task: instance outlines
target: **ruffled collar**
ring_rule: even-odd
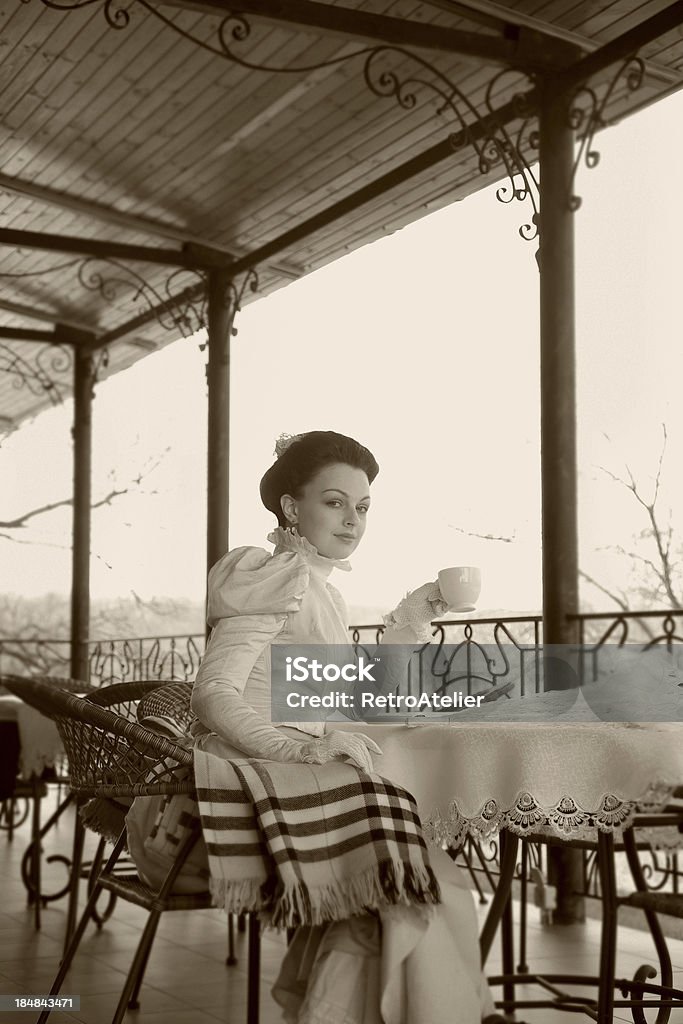
[[[348,560],[331,558],[321,555],[315,546],[297,532],[286,528],[278,527],[266,537],[276,547],[276,553],[284,551],[292,551],[301,555],[312,568],[316,569],[327,577],[334,567],[344,571],[351,571],[351,566]]]

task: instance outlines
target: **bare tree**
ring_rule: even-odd
[[[73,495],[37,506],[9,519],[0,519],[0,539],[17,542],[62,547],[45,541],[26,538],[20,534],[37,518],[59,509],[73,506]],[[110,506],[121,496],[132,493],[145,494],[156,494],[156,490],[145,490],[142,483],[153,473],[171,449],[168,447],[160,453],[147,460],[133,478],[123,486],[117,486],[116,474],[113,470],[109,475],[110,489],[90,505],[93,510],[106,506]]]
[[[630,564],[632,582],[628,586],[620,588],[609,586],[582,570],[580,575],[594,587],[612,600],[624,611],[630,611],[635,600],[646,609],[663,604],[673,609],[683,608],[683,575],[681,569],[683,558],[683,538],[677,536],[674,528],[672,508],[661,509],[661,489],[668,438],[666,425],[662,423],[662,441],[653,482],[650,487],[638,481],[629,464],[625,465],[623,474],[615,473],[601,465],[598,469],[621,488],[625,489],[638,504],[646,517],[646,525],[633,537],[631,545],[609,545],[604,548],[622,557]]]

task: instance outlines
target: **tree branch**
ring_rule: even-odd
[[[579,575],[589,583],[598,589],[606,596],[612,600],[624,611],[629,611],[629,606],[628,602],[623,595],[620,596],[606,587],[589,574],[583,570],[579,570]]]
[[[449,528],[454,529],[455,531],[467,536],[474,537],[480,539],[505,543],[512,543],[515,539],[515,533],[513,532],[512,536],[497,536],[490,533],[485,534],[466,530],[453,524],[448,524]]]

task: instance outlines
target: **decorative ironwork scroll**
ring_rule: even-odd
[[[27,388],[34,396],[48,395],[51,403],[56,406],[60,404],[71,383],[70,373],[73,363],[72,354],[69,347],[61,344],[45,344],[33,351],[30,359],[10,347],[5,342],[0,342],[0,372],[6,372],[14,377],[13,385],[19,389]]]
[[[579,167],[583,162],[588,169],[594,169],[600,161],[600,153],[592,147],[597,130],[608,126],[609,122],[605,117],[605,111],[618,85],[621,81],[629,92],[634,92],[641,86],[644,77],[645,67],[643,60],[636,56],[632,56],[619,65],[611,80],[607,82],[600,97],[595,88],[587,84],[582,85],[574,94],[569,108],[569,124],[576,132],[578,144],[572,177],[572,189],[569,199],[569,207],[574,213],[581,206],[582,200],[574,191],[574,185]]]
[[[207,325],[205,275],[199,271],[184,269],[175,269],[169,274],[161,287],[154,286],[136,270],[117,259],[106,257],[88,257],[37,271],[0,273],[0,280],[29,278],[39,275],[43,276],[74,267],[79,282],[86,290],[98,293],[107,302],[113,305],[124,299],[144,305],[154,316],[160,326],[167,331],[176,331],[185,336],[190,336]],[[197,281],[202,284],[200,299],[195,296]],[[188,276],[193,279],[190,285],[187,280]]]
[[[233,280],[230,281],[225,298],[226,308],[230,309],[231,327],[231,332],[232,336],[236,336],[238,332],[234,324],[237,313],[241,311],[242,306],[242,302],[247,291],[253,294],[257,292],[259,284],[258,275],[254,269],[250,267],[244,275],[239,285]]]
[[[193,297],[193,289],[187,285],[176,292],[173,288],[180,275],[191,274],[204,284],[204,275],[198,271],[175,270],[167,277],[162,290],[151,284],[139,273],[131,267],[114,258],[89,257],[79,263],[77,273],[79,282],[85,289],[98,292],[105,301],[114,304],[126,295],[132,302],[144,304],[153,313],[158,324],[166,331],[177,331],[184,336],[189,336],[206,326],[206,288],[202,288],[200,301]]]
[[[533,211],[530,221],[520,227],[520,236],[529,241],[538,234],[538,182],[524,153],[537,145],[537,135],[529,127],[532,112],[523,110],[523,96],[518,96],[523,126],[513,135],[497,120],[492,101],[493,93],[504,75],[520,75],[519,71],[505,69],[494,77],[486,93],[485,136],[473,134],[472,124],[482,121],[482,114],[442,70],[419,55],[402,47],[384,44],[361,47],[323,61],[283,66],[251,61],[239,52],[239,47],[251,40],[252,26],[243,13],[229,12],[217,25],[214,42],[208,42],[187,31],[158,7],[145,0],[134,0],[126,7],[121,0],[41,0],[44,6],[54,10],[70,11],[100,3],[108,24],[117,31],[127,28],[131,22],[130,8],[136,4],[181,36],[198,47],[244,69],[274,74],[296,74],[309,73],[361,60],[365,84],[375,96],[394,99],[403,110],[412,110],[417,106],[419,93],[430,93],[437,102],[437,115],[450,113],[458,127],[450,136],[454,151],[470,144],[476,152],[480,173],[487,174],[497,166],[504,168],[509,182],[497,190],[498,201],[505,202],[531,200]]]
[[[504,203],[529,201],[533,211],[530,221],[520,226],[519,233],[524,240],[531,241],[538,237],[540,196],[539,182],[533,167],[536,159],[530,162],[528,154],[538,152],[540,139],[536,119],[536,111],[531,108],[527,96],[520,92],[515,93],[512,100],[521,123],[514,133],[509,132],[505,124],[498,119],[493,101],[494,92],[504,79],[514,73],[505,68],[495,76],[488,85],[485,97],[486,117],[480,120],[478,112],[467,100],[469,112],[486,127],[480,137],[475,137],[472,126],[463,122],[461,131],[451,136],[451,143],[455,150],[469,144],[477,154],[480,174],[486,175],[498,165],[505,169],[507,181],[496,190],[497,201]]]

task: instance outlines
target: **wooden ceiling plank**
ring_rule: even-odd
[[[248,98],[254,89],[253,76],[246,79],[236,88],[232,89],[229,96],[225,93],[219,76],[214,82],[212,95],[207,97],[206,86],[199,82],[193,83],[193,88],[188,95],[183,96],[183,106],[172,121],[176,138],[174,142],[165,138],[152,138],[136,150],[135,157],[138,163],[149,160],[157,153],[159,161],[170,167],[174,152],[186,153],[188,164],[196,160],[191,151],[194,141],[204,129],[210,132],[213,123],[213,138],[216,136],[215,126],[217,105],[223,100],[227,108],[226,121],[234,108],[240,120],[244,118],[242,107],[243,100]],[[189,126],[192,134],[188,135],[182,130],[185,125]],[[117,171],[122,172],[123,167],[120,163]],[[124,172],[131,173],[131,168],[127,167]],[[273,85],[273,91],[277,93],[277,86]],[[149,175],[149,170],[145,167],[145,174]]]
[[[318,258],[327,263],[347,238],[347,230],[353,232],[362,232],[365,223],[371,233],[393,230],[388,224],[396,219],[397,201],[386,198],[376,204],[370,204],[366,210],[349,216],[339,228],[330,232],[321,244],[312,245],[313,239],[308,239],[302,247],[293,247],[290,253],[290,258],[303,263],[308,267],[319,266]],[[471,162],[463,159],[458,162],[449,163],[447,173],[434,177],[430,176],[411,193],[410,203],[404,205],[412,210],[426,207],[436,192],[442,195],[447,188],[450,198],[443,203],[455,201],[459,191],[471,178]],[[520,222],[530,215],[530,208],[521,203],[518,205]],[[481,177],[481,188],[485,187],[492,179],[492,175]],[[399,207],[403,208],[403,202],[399,202]],[[313,251],[316,258],[312,259]]]
[[[618,0],[614,0],[597,5],[593,0],[581,0],[579,4],[574,4],[568,12],[561,3],[556,2],[551,9],[550,17],[560,16],[569,29],[592,38],[599,44],[619,35],[645,20],[652,14],[665,8],[670,5],[671,0],[647,0],[634,9],[633,2],[622,3]]]
[[[291,215],[289,219],[281,214],[277,216],[274,215],[258,224],[245,225],[242,232],[237,235],[238,242],[245,244],[244,234],[251,239],[252,248],[258,248],[269,240],[285,232],[292,221],[296,221],[306,215],[313,216],[325,210],[330,204],[330,194],[321,189],[319,193],[310,196],[310,204],[306,200],[306,194],[297,190],[297,194],[293,196],[290,208]],[[358,167],[351,167],[337,179],[338,189],[336,194],[340,197],[351,194],[363,185],[366,176],[359,172]],[[392,164],[403,162],[402,157],[408,159],[415,151],[414,146],[410,151],[401,153],[400,140],[397,140],[397,147]],[[472,154],[467,154],[468,163],[472,163]],[[453,161],[457,161],[458,155],[454,154]],[[433,137],[424,141],[433,141]],[[362,211],[359,216],[364,216]],[[346,216],[345,223],[349,220]],[[389,169],[385,164],[385,170]]]
[[[29,198],[62,210],[68,210],[80,217],[94,218],[99,222],[109,223],[128,232],[134,232],[142,236],[161,237],[182,242],[203,242],[204,238],[192,234],[180,225],[148,219],[113,208],[100,203],[62,192],[30,182],[26,182],[0,174],[0,190],[5,189],[25,199]],[[0,207],[0,216],[8,209]]]
[[[87,48],[98,33],[95,28],[95,19],[91,18],[84,26],[78,18],[74,20],[61,18],[53,22],[54,13],[46,10],[44,17],[37,20],[23,43],[26,53],[25,65],[13,74],[10,82],[6,84],[2,80],[6,72],[4,65],[0,67],[0,81],[2,85],[3,117],[10,115],[19,128],[23,122],[13,112],[13,106],[29,96],[38,96],[49,106],[51,98],[63,75],[70,72],[78,58],[77,54],[87,52]],[[75,51],[73,55],[66,56],[67,51]]]
[[[0,92],[3,96],[3,117],[5,108],[4,103],[5,90],[11,88],[12,84],[18,81],[23,82],[27,66],[36,54],[36,46],[32,44],[33,37],[40,34],[40,22],[35,21],[29,26],[24,28],[18,37],[11,34],[6,28],[3,33],[4,53],[0,66]]]
[[[318,124],[323,125],[329,122],[331,132],[353,133],[360,129],[359,112],[368,120],[385,118],[394,101],[376,97],[366,88],[361,75],[349,81],[341,82],[337,79],[324,84],[324,89],[304,95],[291,107],[280,113],[275,124],[275,140],[280,138],[291,144],[290,148],[299,152],[304,160],[316,151],[309,146],[307,138]],[[228,179],[240,162],[253,160],[262,166],[263,162],[255,154],[262,145],[262,136],[267,134],[265,128],[247,139],[239,152],[239,159],[226,169]],[[216,175],[211,167],[200,168],[198,173],[204,181]],[[335,116],[338,106],[343,106],[346,117],[342,124]],[[335,102],[330,115],[330,110],[325,101],[329,98]],[[278,153],[278,163],[280,153],[276,141],[272,148],[273,153]],[[405,112],[396,107],[397,116],[406,117]],[[297,130],[293,137],[291,128],[296,122]]]
[[[347,149],[358,137],[362,128],[355,106],[359,102],[359,108],[368,122],[368,132],[375,134],[379,126],[386,122],[388,105],[394,101],[377,99],[367,90],[361,78],[354,85],[356,92],[352,100],[346,92],[340,95],[333,83],[330,87],[332,93],[337,92],[347,114],[353,112],[354,119],[347,117],[345,121],[338,124],[331,119],[323,104],[311,102],[311,111],[316,114],[320,123],[330,122],[330,132],[322,136],[315,148],[301,143],[301,139],[307,141],[305,131],[300,127],[296,133],[291,132],[288,120],[295,120],[301,127],[301,115],[299,111],[286,111],[287,116],[278,121],[278,137],[284,139],[285,147],[273,151],[275,167],[286,167],[290,178],[300,175],[311,162],[310,158],[313,153],[317,164],[321,152],[329,151],[335,157],[335,147]],[[234,179],[239,173],[239,164],[235,164],[234,168],[217,176],[231,192],[237,185]],[[264,193],[266,188],[259,188],[262,177],[257,173],[249,175],[249,188]],[[409,123],[406,113],[395,107],[397,123],[402,127]],[[271,171],[267,163],[261,159],[260,164],[264,181]],[[424,117],[433,124],[430,109],[426,103]],[[206,181],[200,176],[196,179],[206,188]],[[316,121],[310,131],[316,131]],[[258,140],[254,140],[253,145],[258,147]],[[308,103],[310,97],[305,97],[304,102]],[[240,154],[245,160],[247,154]],[[277,179],[282,183],[281,174]],[[197,172],[201,176],[201,168]]]
[[[7,166],[7,161],[12,155],[12,151],[22,154],[17,165],[22,167],[27,164],[26,151],[32,153],[43,146],[43,139],[47,131],[46,126],[60,108],[60,91],[63,82],[73,74],[77,74],[77,55],[72,59],[61,53],[53,56],[44,72],[29,83],[29,89],[25,91],[23,100],[10,112],[16,131],[14,140],[7,140],[0,149],[0,159],[11,172],[13,168]],[[98,37],[91,20],[76,37],[77,45],[70,49],[76,54],[87,53]],[[76,27],[79,21],[71,21],[72,27]]]
[[[600,70],[604,70],[640,49],[650,41],[672,28],[683,24],[683,0],[669,5],[664,9],[607,42],[599,49],[580,60],[576,65],[557,74],[556,81],[566,87],[583,82],[587,75],[591,77]]]
[[[9,3],[0,5],[0,31],[4,40],[19,39],[28,26],[40,16],[40,9],[32,5],[25,4],[20,6]]]
[[[676,50],[669,47],[674,47],[681,36],[677,38],[673,30],[657,38],[640,48],[638,52],[641,59],[647,59],[650,64],[663,64],[675,68],[676,60]],[[624,16],[599,29],[602,33],[611,39],[635,28],[645,17],[635,21],[633,17]],[[670,5],[664,0],[660,3],[642,5],[653,11],[657,9],[661,10]],[[683,81],[679,68],[679,81]]]
[[[194,131],[191,137],[183,136],[171,147],[166,147],[160,155],[165,165],[163,173],[155,174],[155,182],[164,194],[169,195],[166,183],[172,183],[178,192],[180,184],[186,182],[189,190],[196,190],[196,184],[207,176],[214,177],[223,173],[223,167],[239,164],[244,158],[245,152],[251,148],[248,139],[237,151],[232,149],[229,162],[219,151],[211,161],[207,156],[207,144],[213,141],[214,147],[220,151],[220,144],[216,148],[216,133],[212,125],[211,116],[209,112],[204,118],[194,117]],[[285,131],[284,127],[295,114],[286,109],[279,114],[276,122],[278,132]],[[267,100],[270,101],[283,87],[276,82],[271,84]],[[336,79],[328,85],[329,92],[334,92],[340,85]],[[179,167],[174,157],[174,151],[181,154],[183,166]],[[204,158],[198,161],[193,155],[194,151],[204,153]],[[322,98],[317,90],[313,95],[317,97],[318,105],[322,108]],[[223,103],[227,103],[227,97],[223,97]]]
[[[667,41],[662,43],[662,49],[656,53],[656,60],[662,59],[672,65],[678,64],[683,77],[683,38],[675,39],[671,36],[665,37]]]
[[[244,231],[248,222],[250,232],[255,230],[255,221],[264,221],[264,230],[271,230],[269,220],[275,211],[281,210],[281,205],[275,197],[277,190],[276,186],[261,190],[262,200],[259,204],[253,196],[245,210],[249,211],[249,218],[244,221],[244,211],[239,212]],[[289,210],[301,194],[303,205],[313,204],[313,209],[320,203],[326,204],[329,200],[329,187],[321,186],[319,194],[314,191],[315,179],[304,175],[297,184],[295,177],[289,177],[285,186],[290,196]],[[215,202],[209,204],[218,222],[224,226],[222,238],[231,237],[226,232],[230,225],[230,209],[240,209],[240,205],[230,201],[226,204],[224,190]],[[398,125],[395,129],[394,135],[401,150],[405,145],[408,155],[413,155],[421,136],[416,132],[407,135],[405,127]],[[339,149],[333,152],[335,187],[344,188],[343,165],[339,159]],[[349,172],[353,179],[368,173],[369,167],[376,166],[377,161],[369,161],[368,164],[360,165],[350,161]],[[425,144],[434,141],[433,126],[428,123],[419,130],[425,137]],[[386,159],[390,160],[390,153],[385,153]],[[234,244],[235,234],[230,238]]]
[[[98,136],[95,141],[91,133],[83,139],[84,147],[84,156],[90,149],[90,159],[72,159],[69,169],[61,168],[58,176],[57,183],[61,188],[66,189],[77,187],[81,195],[84,191],[82,179],[83,175],[93,178],[98,161],[108,160],[109,165],[102,174],[102,183],[105,188],[116,172],[117,164],[115,157],[115,144],[104,116],[102,116]],[[126,120],[118,118],[117,123],[120,127],[121,138],[126,141]],[[164,140],[159,141],[153,131],[149,133],[155,138],[155,145],[163,144]],[[131,144],[123,147],[127,152],[136,147]],[[201,94],[201,82],[197,87],[197,91]],[[98,148],[93,149],[94,140]],[[173,116],[172,110],[169,116]]]
[[[283,218],[297,213],[299,206],[312,212],[329,203],[330,189],[320,179],[320,175],[302,177],[296,184],[291,180],[288,186],[289,201],[286,215],[276,200],[272,189],[263,197],[266,201],[258,205],[252,203],[249,209],[249,232],[254,232],[256,224],[263,224],[268,231],[278,231]],[[431,125],[423,124],[410,133],[396,125],[394,132],[387,130],[383,137],[386,147],[381,167],[388,167],[410,157],[417,151],[438,140]],[[336,194],[344,194],[356,187],[358,182],[381,168],[372,161],[362,162],[353,160],[348,154],[345,162],[341,164],[335,151],[328,167],[328,182],[331,167],[334,167],[334,189]],[[447,138],[447,133],[443,133],[441,139]],[[321,160],[319,166],[324,166]]]
[[[572,25],[580,21],[581,15],[576,13],[583,7],[584,0],[569,0],[565,2],[561,0],[552,0],[540,5],[536,2],[520,5],[523,11],[547,23],[558,24],[569,31],[573,31]]]
[[[310,192],[313,177],[317,176],[323,168],[334,175],[335,189],[339,184],[339,171],[334,169],[341,151],[349,162],[353,149],[361,144],[364,137],[356,130],[356,126],[347,122],[337,137],[336,132],[324,137],[325,148],[316,153],[315,166],[306,174],[307,161],[305,152],[297,151],[289,133],[289,148],[278,151],[276,165],[289,167],[290,177],[287,184],[288,189],[293,186],[293,179],[298,179],[297,190]],[[407,148],[409,135],[406,123],[399,117],[395,122],[373,123],[366,137],[386,143],[387,136],[404,140]],[[268,219],[268,206],[273,203],[278,207],[273,186],[265,187],[259,191],[264,201],[257,206],[252,202],[250,211],[262,219]],[[378,147],[373,155],[372,151],[367,154],[367,163],[356,161],[357,173],[362,175],[367,173],[368,164],[376,163],[376,155],[382,150]],[[433,119],[425,117],[421,131],[433,142],[437,139]],[[448,130],[441,132],[437,129],[439,135],[443,138],[447,136]],[[221,220],[222,209],[214,205]],[[386,160],[392,160],[385,152]]]
[[[74,129],[67,123],[60,123],[73,116],[69,106],[72,99],[76,108],[79,102],[85,106],[88,101],[87,93],[82,88],[78,94],[78,83],[72,84],[72,79],[67,79],[72,96],[61,87],[52,96],[53,106],[43,108],[32,124],[30,132],[26,129],[24,139],[12,139],[0,144],[0,167],[5,174],[16,175],[21,174],[30,178],[34,176],[35,161],[45,152],[50,152],[51,133],[57,131],[61,148],[66,149],[78,134],[78,129]],[[116,94],[123,96],[127,89],[127,83],[121,78],[117,78],[115,72],[112,68],[112,100],[116,99]],[[101,60],[94,53],[85,58],[80,67],[81,71],[87,71],[89,65],[94,69],[101,69]],[[58,153],[49,153],[55,164],[58,160]]]
[[[127,40],[121,40],[121,33],[108,28],[104,22],[102,33],[98,40],[96,49],[92,48],[73,69],[73,75],[67,76],[52,96],[52,109],[34,125],[34,134],[26,140],[32,140],[38,132],[49,140],[51,133],[58,136],[91,105],[93,81],[106,97],[108,107],[120,102],[129,90],[131,84],[126,77],[126,71],[131,65],[144,67],[144,56],[156,39],[150,27],[147,32],[132,33]],[[125,51],[127,56],[121,67],[120,53]],[[0,147],[0,163],[5,155]],[[50,152],[51,159],[56,159],[56,153]],[[5,168],[6,173],[13,173],[13,169]],[[49,145],[49,141],[40,146]]]
[[[182,113],[182,105],[178,105],[178,98],[196,94],[215,77],[215,69],[211,69],[211,59],[198,50],[196,56],[202,60],[200,65],[188,59],[188,43],[167,30],[162,34],[168,45],[164,54],[156,61],[138,66],[134,79],[135,102],[131,105],[118,105],[109,111],[102,111],[83,126],[89,138],[96,137],[102,150],[94,155],[99,159],[108,156],[110,161],[106,169],[111,176],[117,176],[118,165],[115,158],[117,153],[116,146],[121,139],[131,138],[137,143],[136,133],[145,133],[143,142],[148,143],[150,132],[144,121],[148,118],[163,142],[168,130],[168,125],[174,123]],[[96,166],[94,161],[88,169],[94,171]]]

